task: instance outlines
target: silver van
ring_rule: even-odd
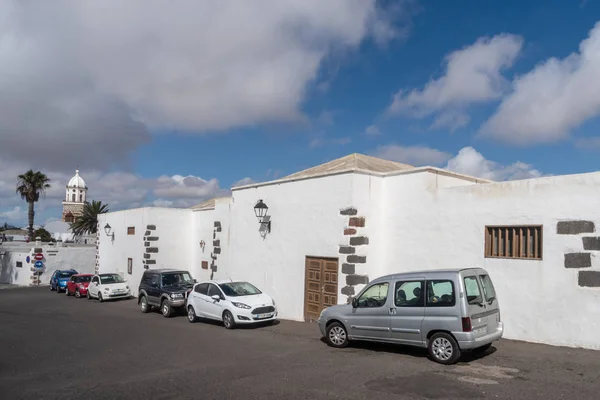
[[[381,277],[371,282],[353,299],[351,304],[331,306],[323,310],[317,321],[321,332],[330,346],[339,348],[346,347],[351,340],[362,340],[395,343],[428,348],[429,353],[433,360],[442,364],[455,364],[459,359],[462,351],[485,352],[493,342],[500,339],[503,333],[503,324],[500,318],[500,309],[492,281],[486,270],[481,267],[449,270],[433,270],[394,274]]]

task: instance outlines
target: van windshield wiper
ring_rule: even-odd
[[[488,304],[491,304],[496,298],[495,296],[488,299]]]

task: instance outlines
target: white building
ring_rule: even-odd
[[[300,320],[316,319],[321,309],[331,304],[345,303],[371,280],[385,274],[410,270],[480,266],[486,268],[494,280],[500,303],[506,338],[560,345],[600,349],[600,339],[596,333],[600,328],[600,262],[596,257],[600,248],[596,226],[600,221],[600,173],[548,177],[508,182],[492,182],[431,167],[419,168],[353,153],[343,158],[273,181],[233,188],[231,197],[210,200],[188,210],[150,207],[103,214],[99,218],[97,267],[101,272],[116,271],[124,274],[136,289],[144,268],[176,267],[189,270],[196,279],[227,278],[249,280],[276,299],[281,318]],[[269,207],[260,222],[254,208],[260,200]]]

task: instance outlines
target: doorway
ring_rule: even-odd
[[[338,259],[334,258],[308,257],[307,255],[305,263],[305,288],[304,311],[304,319],[308,322],[316,321],[324,308],[337,304],[338,288]]]

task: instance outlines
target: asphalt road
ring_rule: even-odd
[[[23,399],[172,399],[283,399],[288,400],[311,399],[570,399],[598,399],[600,391],[600,352],[561,348],[502,340],[480,359],[466,357],[458,365],[447,367],[429,361],[424,350],[387,345],[362,344],[339,350],[330,348],[322,342],[316,325],[285,321],[273,326],[229,331],[218,324],[201,322],[191,325],[183,315],[167,319],[158,313],[141,314],[134,299],[103,303],[59,295],[44,287],[0,290],[0,400]]]

